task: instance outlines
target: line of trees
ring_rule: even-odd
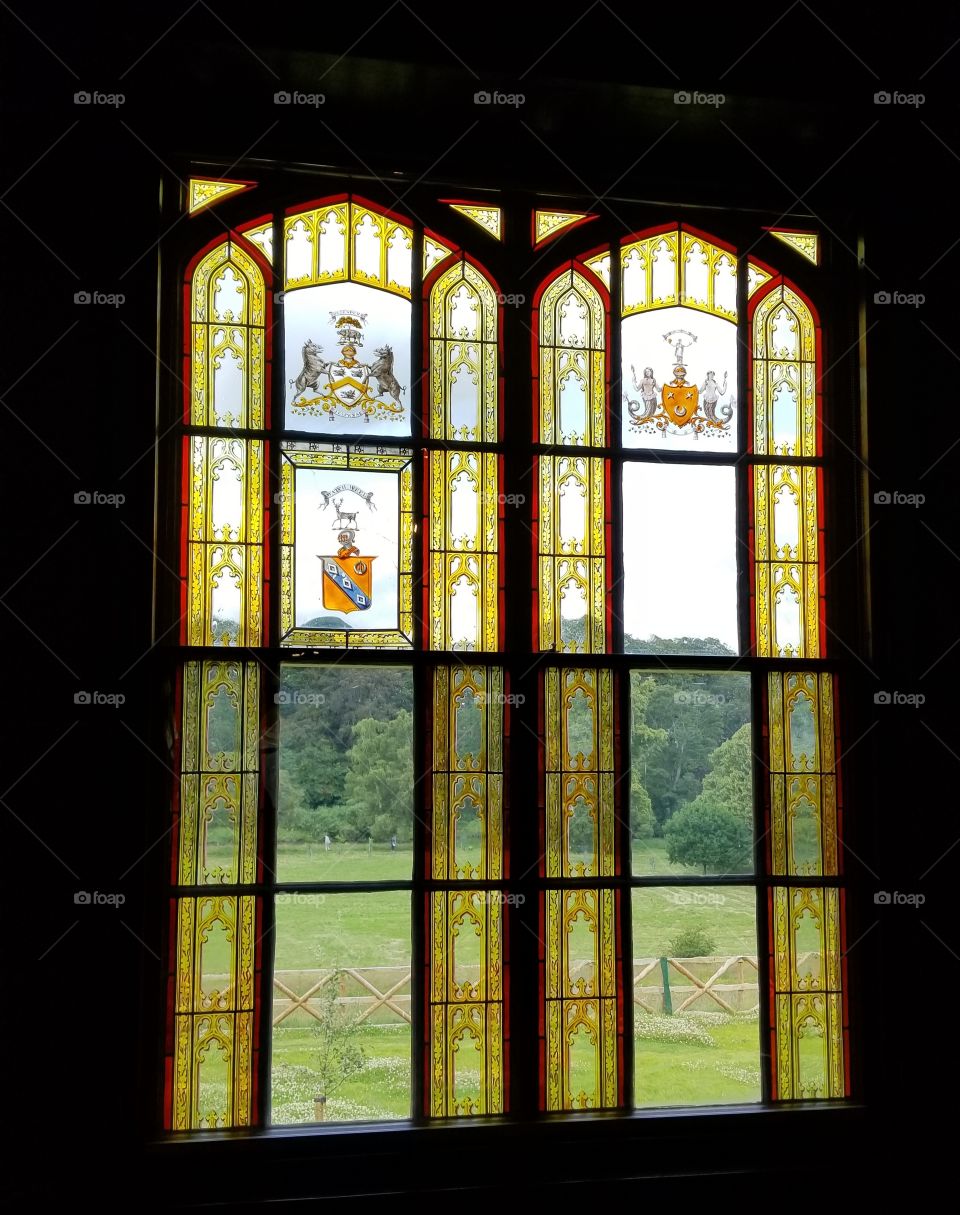
[[[326,835],[339,842],[388,841],[395,835],[401,844],[412,841],[413,807],[412,716],[413,685],[411,671],[391,668],[287,667],[283,668],[280,733],[278,835],[282,841],[322,841]]]
[[[410,842],[413,833],[412,674],[403,668],[284,667],[280,710],[279,835],[285,841],[322,841],[325,835],[339,841]],[[664,838],[670,860],[711,872],[747,871],[752,867],[753,806],[749,676],[741,674],[635,670],[631,677],[630,786],[630,828],[635,839]],[[734,656],[716,639],[683,638],[640,641],[627,637],[626,653]],[[570,844],[587,847],[593,831],[587,815],[575,815]],[[464,732],[479,734],[479,714],[464,715]]]

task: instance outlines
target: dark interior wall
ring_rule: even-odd
[[[941,11],[913,6],[892,29],[863,4],[836,13],[818,5],[645,15],[634,6],[598,4],[548,14],[383,4],[337,17],[307,5],[249,11],[225,4],[43,10],[15,0],[4,11],[3,359],[4,631],[7,665],[3,795],[8,888],[3,971],[6,1112],[23,1145],[4,1190],[119,1199],[124,1188],[230,1201],[230,1174],[266,1193],[332,1193],[338,1186],[294,1140],[268,1146],[269,1156],[226,1157],[224,1144],[144,1154],[144,992],[157,991],[161,925],[149,898],[163,848],[148,812],[167,776],[158,754],[156,663],[150,652],[157,319],[157,243],[163,239],[158,184],[197,162],[252,179],[277,164],[301,170],[304,199],[329,191],[316,167],[341,168],[387,206],[413,182],[540,189],[615,213],[620,198],[792,214],[838,237],[830,281],[861,286],[869,430],[863,465],[868,490],[925,495],[922,506],[874,506],[862,521],[854,494],[831,503],[848,551],[833,551],[831,577],[850,596],[870,564],[872,638],[839,638],[831,653],[849,655],[858,779],[846,798],[858,845],[849,867],[861,877],[850,954],[862,977],[857,1013],[866,1113],[857,1130],[755,1131],[691,1131],[688,1119],[669,1125],[655,1150],[624,1127],[597,1121],[589,1164],[581,1166],[562,1126],[534,1143],[522,1129],[505,1141],[423,1134],[415,1146],[365,1148],[354,1175],[399,1188],[457,1181],[450,1155],[467,1162],[461,1184],[493,1186],[489,1156],[528,1162],[524,1185],[585,1172],[615,1181],[696,1164],[809,1175],[815,1160],[843,1160],[858,1183],[877,1165],[907,1174],[926,1144],[938,1095],[958,1085],[952,1022],[960,949],[955,906],[957,732],[956,491],[960,430],[956,402],[958,237],[956,199],[958,30]],[[123,892],[123,911],[74,907],[77,888]],[[860,349],[834,350],[835,374],[854,398]],[[75,707],[80,688],[124,694],[122,709]],[[924,893],[923,908],[875,906],[877,889]],[[122,508],[77,506],[73,495],[83,489],[126,495]],[[924,694],[921,708],[873,706],[878,689]],[[323,107],[275,106],[277,90],[324,93]],[[520,107],[476,107],[478,89],[525,94]],[[676,89],[724,93],[722,107],[676,105]],[[828,324],[832,306],[855,336],[857,316],[848,297],[821,300]],[[75,305],[76,291],[123,293],[122,307]],[[874,292],[923,294],[920,305],[874,303]],[[80,90],[125,96],[122,104],[74,104]],[[877,91],[925,98],[875,104]],[[856,234],[863,236],[866,264],[855,271]]]

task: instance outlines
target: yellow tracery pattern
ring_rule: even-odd
[[[545,674],[545,788],[546,794],[545,859],[546,877],[593,877],[614,875],[614,779],[612,671],[603,669],[551,668]],[[588,850],[583,843],[588,833],[592,842]]]
[[[545,995],[546,1109],[553,1111],[610,1108],[618,1106],[615,915],[614,891],[607,889],[546,890]]]
[[[737,317],[736,300],[737,259],[735,255],[690,232],[678,229],[668,231],[628,243],[621,248],[620,260],[622,281],[622,315],[681,305],[735,321]]]
[[[754,448],[757,454],[792,456],[817,456],[817,354],[815,325],[810,309],[798,294],[784,283],[764,296],[757,305],[753,320],[753,380]]]
[[[832,674],[825,672],[793,671],[768,674],[769,732],[769,767],[771,787],[771,874],[802,877],[833,876],[838,874],[836,743],[835,736]]]
[[[182,886],[255,882],[259,760],[259,666],[229,660],[185,663],[183,670],[183,715],[180,798],[178,883]]]
[[[605,508],[604,481],[607,473],[605,460],[578,455],[542,457],[539,462],[539,642],[541,650],[575,653],[603,653],[606,647]]]
[[[251,1113],[255,924],[255,897],[215,894],[178,899],[177,910],[172,1130],[211,1129],[250,1125]]]
[[[253,258],[234,241],[225,240],[208,253],[195,268],[191,289],[191,393],[190,422],[199,426],[261,428],[264,423],[265,292],[263,276]]]
[[[430,1111],[433,1116],[452,1116],[502,1112],[504,1108],[502,931],[504,898],[500,890],[477,888],[429,893],[431,968],[429,1028],[431,1072]],[[459,666],[436,668],[433,677],[433,798],[431,844],[431,874],[434,879],[479,882],[500,881],[503,877],[503,669]]]
[[[819,235],[815,232],[793,232],[785,230],[770,229],[770,233],[778,240],[792,248],[808,261],[815,265],[819,264]]]
[[[187,557],[188,610],[187,643],[195,645],[250,646],[262,644],[263,441],[221,436],[210,437],[192,436],[190,443],[191,470]]]
[[[543,293],[540,303],[540,442],[577,445],[603,445],[605,441],[605,310],[599,292],[577,271],[569,268],[559,275]],[[576,396],[577,406],[568,408],[565,415],[563,400],[565,395]]]
[[[812,887],[774,887],[771,898],[774,934],[775,1032],[775,1063],[778,1100],[845,1097],[844,1043],[840,893],[836,888]]]
[[[430,646],[436,650],[492,651],[498,649],[498,456],[490,451],[451,450],[430,452],[430,491],[431,513],[430,544]]]
[[[814,658],[820,657],[819,545],[817,487],[818,469],[810,465],[754,466],[755,552],[757,652],[760,657]]]
[[[226,198],[250,188],[250,183],[200,178],[191,178],[189,182],[187,211],[191,215],[203,209],[220,202]]]
[[[464,258],[442,273],[431,289],[429,305],[429,332],[430,434],[432,438],[471,442],[477,441],[496,442],[498,437],[498,302],[492,286],[483,273]]]
[[[411,295],[410,270],[410,251],[412,247],[412,229],[400,221],[353,201],[343,201],[286,216],[284,223],[286,254],[284,261],[284,288],[289,289],[347,280],[368,284],[409,299]]]
[[[497,240],[502,240],[502,212],[500,208],[495,206],[484,206],[464,204],[447,203],[452,209],[474,222]]]
[[[535,245],[538,245],[549,237],[582,220],[596,218],[588,213],[563,211],[538,210],[535,213],[534,233]]]

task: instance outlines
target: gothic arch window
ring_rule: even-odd
[[[522,1107],[543,1113],[832,1098],[848,1094],[836,669],[825,661],[827,625],[821,323],[811,298],[777,268],[675,218],[628,233],[607,220],[605,243],[580,252],[575,228],[597,216],[425,198],[408,215],[349,191],[253,208],[254,182],[222,205],[234,222],[188,249],[178,286],[184,375],[161,487],[172,486],[166,558],[179,569],[179,604],[168,604],[174,691],[163,1124],[168,1131],[495,1116]],[[504,291],[521,264],[520,235],[530,233],[544,263],[530,301]]]

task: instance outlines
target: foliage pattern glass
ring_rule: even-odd
[[[254,258],[234,238],[219,243],[198,262],[191,281],[191,325],[189,421],[199,426],[260,428],[263,424],[265,392],[265,289],[263,275]]]
[[[489,887],[434,891],[427,896],[430,924],[429,1109],[434,1117],[504,1112],[504,1078],[505,1025],[503,936],[505,899],[502,890]],[[431,878],[473,883],[498,881],[506,876],[503,831],[503,791],[504,679],[501,667],[438,667],[433,671]]]

